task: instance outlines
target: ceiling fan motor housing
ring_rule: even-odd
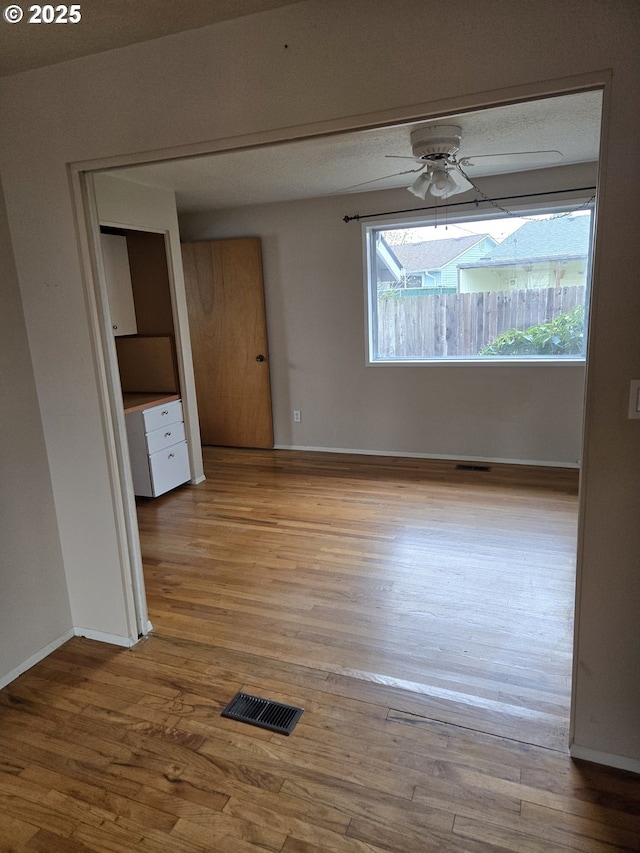
[[[462,132],[461,127],[454,125],[435,125],[419,128],[411,132],[410,139],[414,157],[430,161],[446,160],[456,154],[459,150]]]

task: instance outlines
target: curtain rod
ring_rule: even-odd
[[[361,215],[346,216],[342,219],[345,223],[383,216],[388,216],[421,211],[443,210],[446,208],[475,204],[476,208],[480,203],[489,203],[539,197],[573,192],[592,191],[596,190],[595,186],[583,187],[552,191],[523,194],[510,196],[462,201],[451,204],[437,204],[426,207],[422,207],[400,210]]]

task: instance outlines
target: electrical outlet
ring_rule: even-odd
[[[295,423],[300,423],[301,421],[301,411],[299,410],[294,410],[293,413],[293,419]]]

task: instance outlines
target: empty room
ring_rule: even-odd
[[[637,90],[631,33],[639,21],[633,4],[580,3],[514,5],[464,2],[446,40],[418,36],[437,8],[429,2],[255,3],[226,18],[173,23],[128,43],[112,29],[111,40],[25,64],[18,51],[4,77],[3,358],[6,510],[3,515],[2,691],[2,850],[352,851],[638,849],[638,784],[637,557],[637,291],[629,286],[638,263],[634,162],[619,156],[639,131],[628,93]],[[495,44],[463,63],[480,36]],[[289,715],[289,729],[267,721]]]

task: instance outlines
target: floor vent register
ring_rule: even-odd
[[[281,734],[288,735],[292,732],[304,709],[284,704],[239,692],[234,697],[223,710],[221,716],[261,727]]]

